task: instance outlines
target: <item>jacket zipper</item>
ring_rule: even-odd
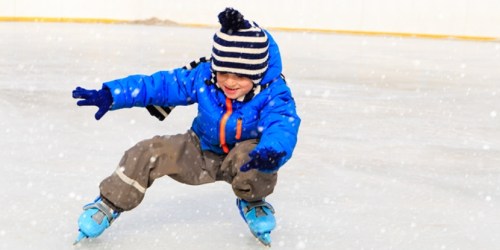
[[[225,154],[229,153],[229,149],[226,143],[226,138],[225,129],[227,121],[231,115],[233,111],[232,108],[232,104],[231,99],[227,98],[226,99],[226,112],[221,119],[219,130],[220,130],[219,133],[220,144],[222,149]]]

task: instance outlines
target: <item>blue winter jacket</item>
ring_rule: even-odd
[[[269,86],[253,97],[250,101],[244,102],[228,99],[216,85],[207,83],[211,78],[210,62],[203,63],[190,70],[180,68],[168,71],[160,71],[150,76],[136,75],[104,83],[111,91],[113,98],[112,110],[134,107],[145,107],[149,105],[166,106],[177,106],[198,103],[198,113],[192,124],[192,130],[196,133],[200,140],[202,150],[207,150],[220,154],[225,154],[238,142],[250,139],[260,139],[256,149],[271,148],[278,152],[286,152],[285,156],[278,165],[281,166],[290,158],[297,141],[297,137],[300,121],[296,111],[295,103],[290,90],[281,76],[282,66],[280,54],[277,44],[268,32],[270,41],[269,54],[269,66],[261,82],[262,86],[270,82]]]

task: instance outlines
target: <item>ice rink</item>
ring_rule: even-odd
[[[271,234],[275,249],[499,249],[500,240],[500,43],[307,33],[273,32],[281,49],[285,74],[294,94],[302,121],[298,144],[293,157],[280,171],[277,189],[268,199],[277,211],[278,228]],[[155,182],[138,208],[123,214],[101,237],[71,246],[77,235],[77,221],[82,206],[97,197],[99,181],[113,172],[125,150],[141,140],[157,135],[181,133],[188,129],[196,111],[195,107],[179,107],[162,123],[140,108],[110,112],[100,121],[94,121],[95,108],[77,106],[70,93],[77,86],[100,88],[102,82],[134,74],[148,74],[181,66],[197,58],[210,55],[214,30],[159,26],[50,23],[14,23],[2,22],[0,26],[0,118],[2,173],[0,177],[0,249],[261,249],[239,216],[231,188],[226,182],[194,187],[180,184],[166,177]]]

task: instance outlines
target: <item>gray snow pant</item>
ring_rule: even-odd
[[[115,172],[101,182],[100,187],[101,196],[108,205],[117,211],[128,211],[138,206],[143,199],[147,188],[151,186],[155,179],[167,175],[180,182],[191,185],[198,185],[220,181],[225,181],[231,184],[236,196],[248,201],[257,201],[272,193],[277,181],[277,174],[268,174],[255,170],[251,170],[247,172],[242,172],[238,169],[251,158],[247,155],[256,145],[258,140],[249,140],[238,143],[227,155],[219,155],[209,151],[201,151],[199,139],[193,131],[189,130],[185,133],[172,136],[157,136],[140,142],[133,147],[126,151]]]

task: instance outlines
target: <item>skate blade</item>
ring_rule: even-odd
[[[255,238],[262,244],[267,247],[271,247],[271,239],[270,232],[263,233],[258,235],[257,234],[252,232]]]
[[[85,233],[79,232],[79,234],[77,238],[74,242],[73,245],[75,245],[79,243],[79,242],[83,239],[88,237],[84,234]]]

